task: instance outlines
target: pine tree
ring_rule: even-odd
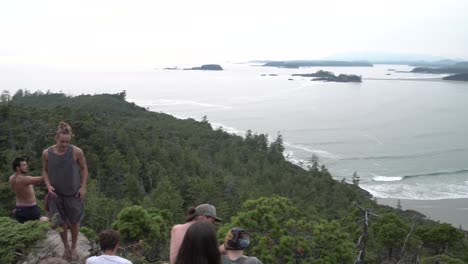
[[[352,176],[352,181],[353,185],[357,185],[355,186],[359,185],[360,179],[360,178],[357,173],[356,171],[355,171]]]

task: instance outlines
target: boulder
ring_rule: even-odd
[[[31,253],[24,259],[16,263],[19,264],[35,264],[58,263],[64,263],[59,260],[63,257],[64,249],[60,236],[58,232],[54,230],[47,231],[47,236],[45,240],[38,242],[34,247]],[[69,263],[84,264],[86,259],[90,256],[90,252],[93,250],[92,244],[83,234],[79,233],[77,244],[77,252],[79,259]],[[71,239],[71,235],[70,230],[68,234],[68,239]],[[69,242],[71,246],[71,241]]]

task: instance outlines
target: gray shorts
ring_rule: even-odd
[[[67,196],[57,195],[55,198],[49,195],[48,200],[48,204],[49,210],[48,215],[52,222],[56,224],[75,224],[80,223],[83,218],[84,214],[84,205],[80,198],[73,196]]]

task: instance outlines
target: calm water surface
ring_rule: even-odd
[[[222,64],[226,70],[221,72],[183,71],[170,71],[161,69],[166,66],[111,70],[100,69],[92,70],[43,68],[38,66],[20,66],[0,67],[0,87],[13,93],[18,89],[62,91],[70,95],[102,93],[116,93],[126,89],[128,99],[153,111],[169,113],[181,118],[193,117],[200,120],[205,114],[214,127],[221,126],[229,132],[242,134],[248,129],[260,133],[268,133],[272,139],[279,133],[283,134],[287,154],[291,161],[306,166],[311,156],[315,153],[337,179],[349,179],[355,170],[361,177],[361,186],[378,198],[421,199],[437,200],[441,199],[468,198],[468,83],[433,81],[435,75],[396,73],[387,69],[410,70],[409,66],[380,65],[370,68],[351,68],[329,67],[294,69],[266,68],[243,64]],[[364,80],[361,84],[312,82],[309,78],[291,77],[292,73],[310,73],[320,69],[329,70],[335,73],[350,73],[362,75]],[[400,78],[427,78],[427,80],[396,80]]]

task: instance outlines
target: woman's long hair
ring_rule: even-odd
[[[202,221],[193,224],[189,227],[185,235],[177,256],[175,264],[221,264],[221,257],[218,249],[215,226],[211,223]]]

